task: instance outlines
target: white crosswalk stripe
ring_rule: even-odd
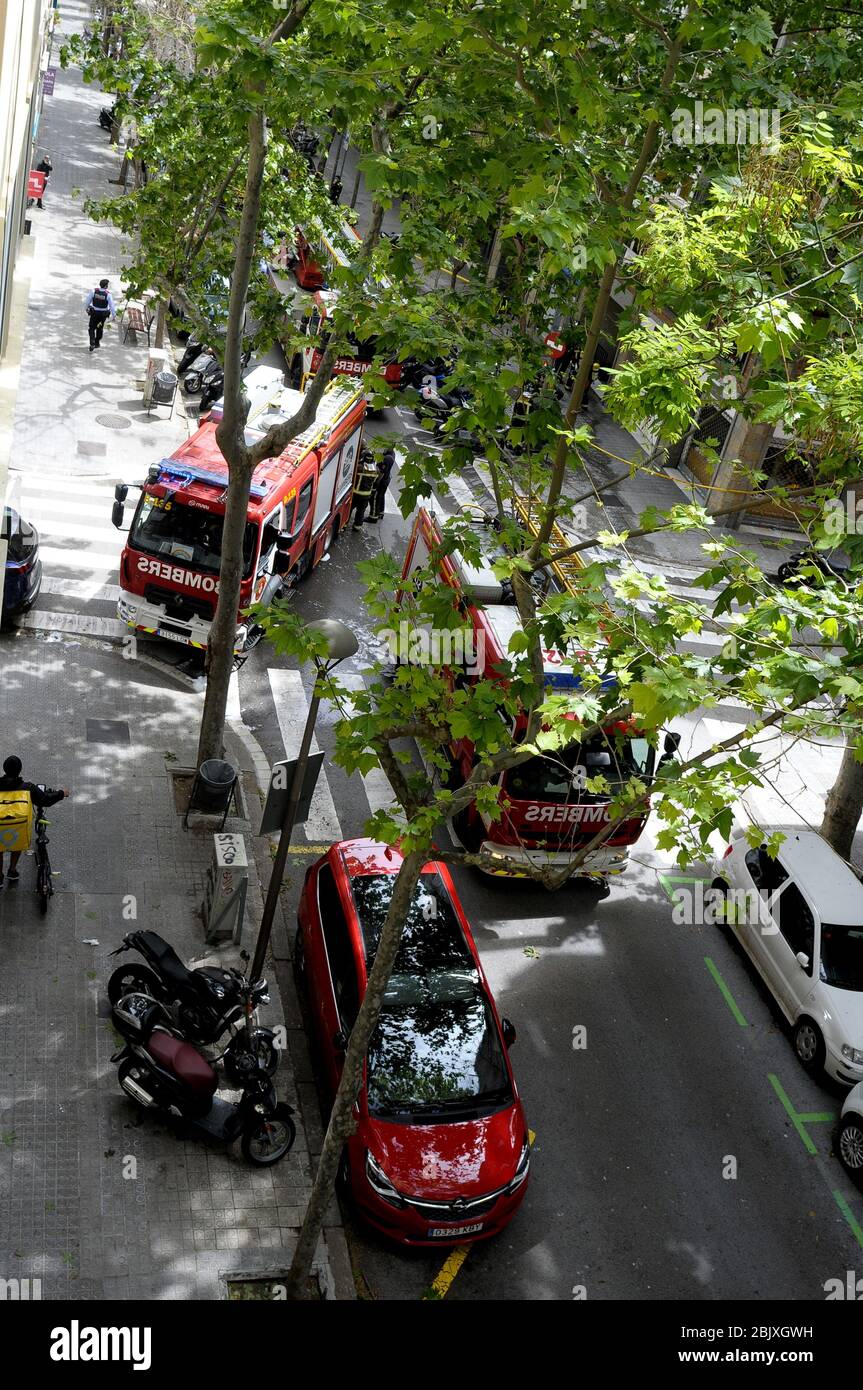
[[[268,674],[276,715],[287,759],[298,757],[308,709],[308,703],[300,673],[296,671],[269,669]],[[301,829],[308,843],[337,841],[343,838],[341,827],[326,774],[322,767],[312,799],[308,818]],[[311,751],[319,751],[317,740],[313,739]]]
[[[381,809],[394,813],[396,820],[403,821],[404,817],[395,799],[392,789],[384,771],[379,767],[360,775],[372,814]],[[350,691],[361,691],[364,687],[365,683],[361,673],[347,673],[337,678]],[[349,708],[346,713],[351,713]]]
[[[91,636],[118,642],[129,630],[116,617],[119,559],[126,535],[111,526],[112,483],[78,478],[74,475],[11,472],[6,500],[39,532],[39,553],[43,571],[41,593],[32,610],[21,618],[21,626],[31,630]]]

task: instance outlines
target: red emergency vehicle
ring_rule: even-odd
[[[655,749],[633,724],[615,724],[589,740],[576,742],[552,755],[538,756],[502,774],[499,783],[504,812],[497,821],[482,815],[474,804],[452,822],[465,848],[538,866],[562,866],[609,822],[610,795],[631,777],[651,781],[656,765]],[[458,680],[505,680],[510,638],[522,627],[509,585],[496,577],[493,568],[495,549],[490,543],[480,568],[468,563],[458,552],[440,556],[441,532],[434,514],[421,508],[414,523],[403,570],[403,578],[427,566],[433,554],[438,580],[451,586],[459,596],[461,613],[473,634]],[[647,820],[648,810],[627,820],[573,872],[577,875],[607,876],[624,871],[630,846],[637,841]],[[583,674],[557,649],[543,651],[546,688],[557,693],[578,688]],[[463,784],[476,762],[474,744],[465,737],[449,745],[453,788]],[[610,787],[610,793],[589,793],[584,782],[601,774]],[[518,717],[511,734],[516,743],[526,730],[526,716]],[[665,750],[668,756],[677,745],[676,735],[669,735]],[[487,872],[513,875],[511,868],[491,869]],[[614,686],[613,676],[602,680],[603,690]]]
[[[331,319],[339,292],[330,285],[334,269],[350,265],[350,254],[362,244],[359,235],[349,223],[343,221],[335,238],[320,230],[312,242],[298,229],[294,243],[283,241],[268,269],[271,281],[284,301],[288,317],[294,329],[298,326],[309,339],[309,344],[291,357],[291,381],[303,389],[309,377],[317,371],[323,356],[323,348],[317,345],[327,332],[327,320]],[[360,341],[353,338],[353,352],[336,360],[334,373],[358,377],[370,370],[377,348],[376,340]],[[380,371],[388,384],[398,386],[402,381],[403,365],[396,360],[385,364]]]
[[[130,629],[205,649],[217,601],[228,470],[215,438],[218,406],[213,417],[171,456],[149,469],[121,557],[118,614]],[[247,650],[261,633],[245,614],[252,602],[270,602],[318,562],[347,523],[366,410],[362,388],[338,379],[328,386],[313,424],[278,457],[260,463],[253,475],[243,549],[244,564],[235,651]],[[250,392],[251,404],[246,433],[248,443],[260,438],[272,425],[294,414],[302,402],[302,394],[285,387],[280,378],[277,386]],[[113,521],[120,526],[125,489],[118,488]]]

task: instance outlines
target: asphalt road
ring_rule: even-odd
[[[838,1114],[842,1095],[810,1080],[796,1061],[782,1021],[740,948],[717,927],[675,927],[659,871],[669,869],[668,858],[654,853],[647,830],[630,869],[601,901],[595,891],[572,886],[552,895],[529,884],[482,878],[469,869],[455,876],[500,1012],[511,1018],[519,1034],[512,1058],[534,1143],[531,1183],[519,1216],[499,1238],[472,1248],[453,1279],[438,1286],[448,1299],[824,1299],[824,1282],[860,1265],[863,1252],[835,1193],[863,1220],[863,1198],[848,1185],[831,1149],[833,1124],[818,1119],[796,1129],[785,1105],[800,1114]],[[381,544],[396,553],[409,527],[391,513],[380,527],[346,534],[295,597],[303,617],[338,616],[356,628],[362,648],[350,666],[358,672],[371,644],[355,563]],[[436,1280],[448,1251],[396,1251],[349,1220],[352,1254],[366,1296],[382,1299],[421,1298]],[[253,653],[239,676],[242,712],[270,759],[282,756],[283,738],[274,706],[271,670],[291,666],[264,647]],[[326,760],[326,778],[342,836],[360,835],[375,793],[360,778],[349,779]],[[333,712],[324,707],[317,731],[321,748],[331,746]],[[573,1029],[586,1029],[586,1046],[573,1048]],[[297,722],[302,710],[292,707],[285,719]],[[735,1015],[718,980],[737,1005]],[[394,428],[392,418],[371,428]]]

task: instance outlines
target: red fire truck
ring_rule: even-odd
[[[291,381],[301,389],[319,367],[324,352],[316,343],[327,331],[327,320],[332,316],[339,292],[329,284],[333,269],[350,265],[350,253],[359,247],[361,240],[353,227],[343,220],[336,238],[323,231],[316,233],[313,243],[298,229],[294,243],[283,241],[268,269],[271,282],[284,301],[289,321],[309,338],[309,345],[293,355],[291,362]],[[376,340],[361,341],[352,338],[353,353],[336,359],[335,374],[361,376],[370,369],[377,350]],[[390,361],[381,370],[387,384],[398,386],[402,381],[403,367],[399,361]]]
[[[651,781],[656,765],[655,749],[633,724],[613,724],[598,735],[547,756],[537,756],[502,774],[499,783],[504,812],[497,821],[481,814],[474,805],[452,821],[464,847],[538,866],[562,866],[608,822],[610,798],[630,777]],[[495,548],[489,544],[481,567],[472,566],[457,552],[440,556],[441,532],[434,514],[421,508],[414,523],[403,570],[403,579],[428,565],[433,554],[438,580],[451,586],[459,596],[459,607],[469,628],[469,640],[458,654],[458,680],[505,680],[509,641],[521,625],[509,585],[494,575]],[[628,849],[641,835],[649,812],[624,821],[575,871],[575,876],[604,877],[622,872],[628,862]],[[551,648],[543,653],[547,689],[558,693],[580,685],[580,673],[560,651]],[[465,737],[449,745],[453,788],[462,784],[470,774],[476,757],[473,743]],[[584,783],[600,775],[608,781],[609,793],[590,793]],[[519,716],[511,732],[515,742],[523,736],[527,718]],[[664,754],[671,757],[677,746],[677,735],[667,735]],[[513,870],[505,867],[488,871],[512,876]],[[602,680],[603,690],[614,686],[613,676]]]
[[[121,557],[118,615],[132,630],[205,649],[217,601],[228,472],[215,438],[216,420],[209,420],[170,457],[150,467]],[[338,379],[328,386],[313,424],[278,457],[260,463],[253,475],[243,549],[244,564],[235,651],[248,650],[262,633],[245,613],[252,602],[268,603],[320,561],[347,522],[366,412],[362,388]],[[303,396],[280,383],[267,390],[252,391],[246,437],[249,444],[298,409]],[[115,492],[114,525],[121,526],[127,487],[122,484]]]

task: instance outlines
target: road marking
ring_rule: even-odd
[[[855,1217],[843,1195],[839,1190],[832,1190],[833,1197],[846,1220],[853,1234],[859,1245],[863,1248],[863,1230]]]
[[[79,599],[83,601],[101,601],[117,603],[121,590],[119,586],[102,584],[97,577],[91,580],[59,579],[52,576],[43,575],[40,593]]]
[[[332,846],[332,843],[324,844],[290,845],[288,849],[288,853],[300,856],[319,856],[327,853]]]
[[[706,956],[704,960],[709,972],[717,985],[738,1024],[742,1027],[749,1027],[748,1023],[738,1006],[730,990],[712,959]]]
[[[446,1260],[438,1275],[422,1296],[423,1301],[432,1301],[444,1299],[469,1253],[470,1245],[456,1246]]]
[[[126,624],[116,619],[86,614],[79,614],[33,609],[18,620],[17,626],[31,630],[41,630],[56,631],[76,635],[96,637],[119,642],[130,633]]]
[[[776,1094],[783,1106],[797,1133],[810,1155],[816,1156],[818,1152],[817,1147],[809,1135],[805,1127],[806,1123],[819,1122],[826,1122],[835,1120],[835,1114],[827,1112],[809,1114],[797,1113],[776,1074],[769,1073],[768,1078]]]
[[[120,550],[115,554],[96,552],[90,550],[78,551],[52,546],[45,546],[40,543],[40,557],[44,565],[51,565],[55,570],[64,568],[84,570],[94,573],[105,573],[116,574],[119,567]]]
[[[361,774],[362,781],[372,815],[379,810],[385,810],[404,824],[404,815],[396,800],[388,779],[382,768],[378,767]],[[341,684],[351,692],[362,691],[365,687],[365,682],[361,674],[355,673],[345,673],[341,678]],[[353,708],[352,702],[347,702],[349,715]]]
[[[308,703],[300,673],[296,671],[269,669],[268,674],[275,709],[286,757],[290,759],[296,758],[299,752],[303,730],[308,712]],[[321,769],[306,822],[300,828],[307,840],[328,840],[332,843],[343,838],[341,826],[336,811],[326,773]],[[310,751],[319,751],[317,740],[313,738]]]

